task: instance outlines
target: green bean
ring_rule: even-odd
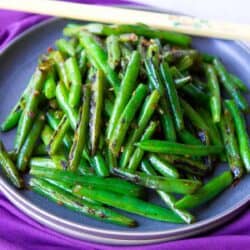
[[[32,77],[32,89],[29,98],[27,98],[27,100],[26,104],[19,121],[18,126],[15,143],[15,152],[19,152],[32,126],[35,117],[37,112],[40,99],[40,94],[41,96],[43,86],[46,75],[44,71],[41,71],[38,67]]]
[[[181,109],[179,98],[170,72],[170,69],[167,63],[163,63],[160,65],[161,75],[165,83],[165,86],[167,90],[168,99],[170,100],[170,103],[175,120],[176,127],[178,130],[182,130],[184,128],[183,113]]]
[[[193,84],[191,83],[189,84],[184,86],[179,90],[181,91],[187,96],[191,98],[195,102],[204,106],[207,106],[208,102],[209,104],[210,96],[200,89]]]
[[[186,56],[190,56],[192,58],[197,58],[199,55],[198,51],[197,51],[193,49],[172,49],[174,50],[170,50],[164,53],[163,56],[164,60],[165,60],[169,63],[175,62]]]
[[[201,178],[206,176],[208,172],[209,171],[205,172],[197,168],[191,166],[183,165],[185,164],[180,164],[175,167],[182,171],[185,175],[186,178],[189,179],[191,178],[186,177],[189,175],[193,176],[192,180],[201,180]]]
[[[214,67],[212,65],[204,64],[204,67],[208,84],[209,89],[210,93],[210,110],[212,115],[213,121],[214,122],[216,123],[220,121],[221,113],[221,104],[220,89],[216,74]]]
[[[54,130],[57,130],[60,122],[60,119],[57,118],[55,113],[49,112],[47,112],[46,117],[48,121],[49,126]],[[72,144],[72,140],[70,135],[69,134],[65,134],[63,138],[63,142],[66,147],[66,148],[70,148],[71,144]],[[61,117],[59,118],[64,118],[62,117]]]
[[[163,160],[157,156],[153,154],[150,154],[148,157],[148,159],[151,164],[155,170],[156,170],[162,175],[167,177],[178,178],[180,177],[180,174],[179,174],[177,169],[174,166]]]
[[[80,103],[81,95],[82,84],[81,77],[81,73],[77,63],[77,61],[75,57],[70,57],[65,61],[65,65],[67,76],[69,80],[71,83],[70,89],[68,97],[68,104],[73,108],[78,107]]]
[[[55,154],[51,154],[49,151],[49,153],[55,165],[55,168],[62,169],[68,168],[67,167],[67,160],[64,154],[64,148],[57,151],[60,151]],[[49,147],[51,140],[54,138],[53,131],[48,125],[45,125],[43,130],[41,134],[41,138],[43,142],[46,146],[47,147]]]
[[[214,129],[208,127],[207,124],[197,111],[192,108],[192,106],[182,99],[181,100],[181,104],[183,108],[185,114],[195,127],[204,131],[207,131],[208,135],[210,136],[213,143],[217,145],[221,145],[221,141],[220,138],[218,138],[217,134]]]
[[[79,175],[73,172],[63,170],[53,169],[46,170],[45,168],[36,166],[31,168],[30,174],[39,178],[46,178],[60,181],[61,180],[70,184],[75,185],[79,184],[85,186],[89,188],[98,188],[111,191],[114,191],[120,194],[124,194],[133,196],[138,197],[143,196],[144,190],[140,187],[134,184],[121,179],[108,177],[105,178],[97,176],[87,176]]]
[[[108,147],[107,149],[107,161],[109,165],[109,169],[111,169],[117,167],[117,160],[113,153],[112,152]]]
[[[108,56],[108,62],[111,68],[114,69],[117,67],[120,61],[121,54],[119,42],[119,37],[114,35],[111,35],[106,38],[106,44]]]
[[[131,173],[127,171],[115,168],[111,170],[114,174],[120,177],[140,185],[144,186],[148,188],[165,191],[166,192],[182,194],[189,194],[193,193],[200,188],[201,184],[202,183],[198,181],[194,181],[183,179],[177,179],[169,177],[155,176],[150,176],[144,173],[139,172]]]
[[[57,127],[54,131],[52,135],[48,144],[48,150],[51,155],[52,155],[56,154],[58,150],[62,144],[63,140],[65,136],[65,133],[69,130],[70,126],[70,124],[68,119],[65,115],[61,120]]]
[[[34,82],[32,77],[24,91],[19,99],[16,104],[2,123],[1,126],[1,131],[4,132],[8,131],[13,128],[17,125],[22,113],[22,109],[23,110],[25,106],[26,100],[29,96],[31,92]]]
[[[17,158],[17,153],[13,150],[7,152],[10,159],[14,162],[16,162]]]
[[[169,104],[166,98],[165,90],[158,71],[153,63],[152,58],[149,58],[145,60],[145,65],[148,77],[150,82],[153,87],[153,88],[158,90],[161,96],[160,103],[159,113],[161,117],[161,121],[166,139],[174,141],[176,140],[176,134],[172,117],[169,110]]]
[[[193,164],[188,163],[185,161],[180,161],[179,163],[174,165],[176,169],[180,170],[185,172],[185,174],[187,173],[192,174],[196,176],[200,176],[203,177],[207,174],[208,170],[208,167],[202,163],[200,162],[196,162]],[[172,164],[173,164],[174,161],[170,162],[166,156],[165,158],[164,155],[159,158],[165,160],[164,162],[169,162]],[[187,159],[191,161],[193,160],[191,159]]]
[[[120,75],[121,73],[121,79],[122,79],[128,64],[131,58],[132,54],[134,50],[127,47],[127,43],[125,44],[120,44],[121,54],[121,59],[120,64],[121,70]],[[137,50],[140,55],[141,53]]]
[[[29,164],[30,168],[36,167],[49,168],[55,168],[53,169],[57,168],[56,164],[55,163],[52,159],[45,157],[47,158],[43,157],[33,157],[32,159],[31,157]]]
[[[196,110],[201,114],[201,116],[206,123],[209,129],[208,134],[211,138],[211,140],[215,143],[213,144],[219,145],[223,145],[222,140],[220,132],[216,124],[213,122],[212,117],[209,111],[201,107]]]
[[[132,121],[136,113],[136,112],[140,107],[142,102],[145,97],[147,92],[147,88],[144,84],[140,84],[136,89],[133,95],[124,109],[118,121],[116,126],[109,143],[109,146],[112,151],[115,155],[118,155],[125,138],[125,136]]]
[[[188,76],[182,76],[178,78],[176,78],[174,79],[175,87],[178,88],[176,89],[181,88],[185,86],[189,83],[191,82],[192,78],[189,74]]]
[[[196,110],[194,110],[190,104],[185,101],[186,100],[181,99],[181,104],[184,110],[184,113],[192,123],[193,125],[199,129],[208,131],[208,128],[205,122]]]
[[[210,54],[206,53],[202,53],[201,56],[203,61],[207,63],[212,63],[213,61],[216,57]]]
[[[60,52],[67,54],[69,56],[74,56],[75,54],[75,50],[73,46],[70,42],[71,41],[68,41],[64,39],[60,39],[55,42],[56,46]]]
[[[166,161],[172,164],[175,164],[176,168],[180,164],[185,165],[196,168],[204,172],[208,171],[207,170],[207,166],[205,165],[200,161],[189,158],[184,157],[175,155],[159,154],[160,158],[165,160]]]
[[[155,66],[159,67],[160,55],[161,44],[159,40],[155,39],[151,39],[150,42],[150,43],[147,49],[146,56],[148,58],[152,58],[153,62]]]
[[[42,195],[57,203],[65,206],[75,211],[80,212],[88,216],[93,217],[100,220],[105,222],[109,222],[125,226],[133,227],[136,226],[136,222],[128,217],[121,215],[107,208],[98,205],[92,204],[82,199],[77,198],[61,189],[54,185],[44,180],[33,178],[29,181],[29,183],[33,190]]]
[[[75,194],[79,195],[79,197],[83,196],[92,197],[96,200],[110,206],[132,213],[134,213],[148,218],[162,221],[166,221],[174,223],[180,223],[183,221],[179,217],[169,210],[165,208],[143,201],[126,195],[120,196],[113,192],[109,192],[102,190],[91,190],[81,186],[77,186],[73,189]]]
[[[136,171],[136,170],[140,163],[142,159],[144,154],[144,150],[140,149],[141,148],[136,148],[133,154],[132,155],[127,168],[128,170],[128,171],[132,172]],[[141,138],[141,140],[147,140],[151,138],[151,137],[154,133],[157,127],[158,123],[155,121],[151,121]]]
[[[52,156],[52,159],[43,157],[32,157],[29,163],[30,168],[37,168],[35,167],[43,168],[47,168],[63,170],[67,168],[67,165],[65,165],[64,167],[59,167],[66,163],[67,164],[67,162],[65,160],[61,165],[57,164],[60,162],[56,162]],[[77,174],[78,173],[80,175],[93,175],[93,173],[87,162],[82,158],[79,165]]]
[[[79,56],[80,53],[84,50],[82,46],[79,42],[79,39],[75,36],[76,37],[72,37],[72,39],[75,39],[76,43],[74,46],[75,51],[77,56]]]
[[[154,87],[153,88],[159,91],[160,95],[166,97],[165,94],[165,90],[163,82],[162,82],[158,71],[155,65],[154,66],[153,58],[146,58],[144,62],[145,63],[145,67],[147,72],[147,75],[149,79],[150,84]]]
[[[174,196],[168,193],[158,190],[156,192],[167,206],[184,221],[189,224],[193,222],[194,222],[194,218],[189,212],[179,209],[175,208],[174,206],[176,202],[176,200]],[[149,175],[156,175],[156,173],[154,170],[147,161],[143,160],[141,164],[141,167],[142,171]]]
[[[30,91],[30,84],[29,84],[16,104],[12,109],[3,122],[2,122],[1,126],[1,130],[2,132],[6,132],[12,129],[17,126],[23,110],[25,106],[26,101],[25,99],[27,98],[26,93]]]
[[[113,110],[113,102],[112,104],[111,100],[107,99],[105,99],[104,104],[104,110],[105,114],[108,118],[111,117]]]
[[[70,150],[69,157],[69,170],[74,171],[76,171],[80,162],[81,156],[82,156],[82,152],[87,142],[87,132],[89,117],[90,96],[90,88],[87,84],[84,87],[84,95],[83,102],[82,106],[80,110],[79,121],[77,125],[76,130],[74,136],[73,143]]]
[[[41,139],[43,143],[43,144],[40,145],[45,145],[43,146],[48,147],[50,141],[52,136],[53,136],[53,129],[52,129],[47,125],[45,124],[43,129],[41,133]]]
[[[103,134],[101,134],[100,137],[98,145],[98,150],[103,151],[105,146],[106,146],[105,138]]]
[[[127,33],[119,35],[119,41],[125,43],[129,42],[136,43],[139,41],[139,38],[136,34],[132,33]]]
[[[87,61],[88,63],[86,52],[84,49],[82,49],[79,55],[78,62],[79,69],[81,73],[82,77],[86,71],[87,67]]]
[[[17,168],[20,170],[18,171],[24,172],[26,169],[30,158],[35,147],[37,141],[39,137],[43,127],[45,118],[43,113],[39,114],[38,114],[29,133],[26,138],[22,146],[18,155],[17,162]]]
[[[57,85],[56,92],[56,97],[60,107],[65,113],[66,114],[72,128],[73,129],[75,129],[77,125],[77,112],[71,107],[69,105],[67,101],[68,99],[67,89],[65,87],[62,83],[60,83]]]
[[[5,132],[15,127],[18,123],[20,117],[25,106],[27,99],[31,94],[33,87],[34,82],[34,78],[32,76],[27,86],[23,92],[21,96],[18,101],[9,114],[5,119],[1,125],[1,131],[4,132]],[[46,70],[46,67],[45,68]]]
[[[147,98],[144,103],[137,122],[136,128],[131,134],[128,140],[122,153],[120,164],[122,168],[126,167],[134,150],[134,146],[133,144],[140,138],[143,133],[153,114],[158,104],[160,96],[159,92],[155,89]]]
[[[69,81],[67,75],[65,66],[64,61],[63,55],[58,51],[52,51],[51,53],[50,51],[49,57],[53,59],[55,63],[56,70],[59,76],[60,81],[68,88],[69,88]]]
[[[214,167],[214,163],[216,159],[215,156],[210,155],[206,155],[208,156],[203,157],[203,159],[208,168],[209,171],[207,172],[212,172]],[[198,134],[199,137],[202,143],[202,144],[207,145],[211,145],[211,138],[209,136],[207,131],[199,131]],[[220,137],[220,144],[215,144],[223,146],[223,144]],[[224,149],[221,154],[219,156],[220,158],[223,154],[224,156]],[[212,121],[211,119],[211,123],[214,125],[215,125]],[[217,127],[216,128],[217,130]]]
[[[224,172],[220,175],[216,177],[211,180],[197,191],[196,193],[189,195],[183,197],[183,198],[176,202],[175,207],[181,209],[191,209],[199,206],[209,201],[218,195],[224,190],[232,184],[233,180],[231,172],[227,171],[225,172]]]
[[[235,75],[233,74],[229,74],[229,76],[232,82],[235,86],[235,87],[244,92],[248,92],[248,88],[242,81],[242,80]]]
[[[183,130],[178,132],[178,135],[181,141],[186,144],[198,145],[202,145],[201,141],[190,132],[188,130],[184,129]]]
[[[114,106],[113,109],[109,122],[107,130],[107,138],[109,141],[111,137],[115,127],[116,127],[117,123],[122,112],[129,100],[136,86],[136,81],[138,76],[140,65],[140,54],[136,51],[135,50],[132,54],[131,58],[127,67],[125,75],[122,81],[120,89],[115,100]]]
[[[71,38],[68,40],[67,40],[70,45],[73,46],[74,50],[75,49],[78,47],[79,43],[77,37],[73,37]],[[78,50],[77,52],[79,52]]]
[[[243,115],[237,107],[236,102],[232,100],[227,100],[226,99],[225,104],[231,114],[233,118],[234,123],[238,140],[241,158],[244,164],[245,168],[247,172],[250,172],[250,151],[249,136],[248,136],[246,123]]]
[[[177,155],[194,156],[204,156],[212,154],[219,154],[223,151],[223,147],[219,145],[210,146],[200,145],[192,145],[177,143],[169,141],[153,140],[145,140],[136,144],[138,147],[146,151],[158,153],[173,154]]]
[[[24,182],[19,173],[15,165],[9,156],[3,145],[2,141],[0,141],[0,164],[3,172],[15,187],[20,188],[21,188],[24,186]]]
[[[17,125],[22,113],[23,108],[21,107],[20,102],[18,102],[11,111],[2,123],[1,126],[1,130],[2,132],[6,132],[10,130],[16,126]]]
[[[63,117],[64,113],[63,111],[58,109],[56,110],[49,109],[46,114],[48,115],[46,117],[49,123],[51,122],[51,124],[48,124],[54,129],[56,128],[58,124],[60,119]],[[50,114],[52,118],[51,118],[52,120],[50,121],[50,116],[49,116]]]
[[[54,186],[55,186],[60,189],[75,197],[78,197],[72,193],[73,189],[74,185],[73,187],[72,185],[65,182],[62,181],[64,180],[58,181],[50,179],[42,179],[45,181]],[[81,199],[84,201],[86,201],[92,204],[101,206],[102,205],[101,203],[90,199],[86,197],[82,196]]]
[[[97,149],[101,132],[102,120],[103,101],[104,97],[104,75],[102,71],[98,70],[96,71],[95,80],[91,86],[92,88],[91,106],[90,111],[90,138],[91,150],[91,154],[94,155]]]
[[[93,158],[93,163],[95,171],[98,176],[100,176],[104,177],[109,176],[109,169],[101,154],[99,153],[97,153]]]
[[[68,25],[64,30],[64,34],[69,36],[77,34],[79,31],[86,30],[95,34],[102,35],[117,35],[129,33],[134,33],[137,35],[152,38],[158,38],[171,43],[182,46],[186,47],[187,46],[191,43],[191,37],[181,34],[173,32],[153,29],[145,25],[140,24],[134,25],[107,25],[96,23],[92,23],[83,26],[79,25],[78,26],[74,25],[73,27]]]
[[[80,42],[84,48],[85,48],[88,55],[95,63],[98,68],[103,71],[109,82],[114,89],[115,93],[118,93],[118,90],[120,86],[120,82],[116,73],[109,65],[107,55],[105,51],[101,48],[92,35],[86,32],[80,32],[79,35]]]
[[[249,109],[249,106],[246,100],[237,89],[235,86],[232,82],[228,73],[223,65],[219,60],[220,59],[215,58],[213,61],[214,66],[216,70],[221,82],[228,93],[234,100],[240,108],[241,110],[246,111]]]
[[[33,153],[35,154],[33,155],[40,156],[47,156],[48,154],[47,148],[44,144],[40,144],[35,148]]]
[[[56,87],[55,77],[53,72],[51,70],[49,73],[48,71],[46,82],[45,80],[44,87],[44,95],[45,95],[47,99],[51,99],[55,97]]]
[[[178,68],[178,70],[182,72],[190,68],[194,63],[194,61],[192,57],[187,55],[185,56],[182,58],[181,58],[176,67]]]
[[[221,133],[223,138],[226,154],[227,160],[230,168],[234,176],[234,178],[241,178],[244,173],[244,171],[243,164],[241,159],[237,141],[235,133],[235,129],[234,124],[232,120],[232,116],[231,115],[227,109],[225,109],[224,114],[221,119],[220,124]]]
[[[80,161],[80,163],[77,170],[77,173],[81,175],[94,175],[94,169],[90,167],[88,161],[84,158],[82,157]]]
[[[180,72],[176,67],[177,66],[171,66],[170,71],[173,78],[179,78],[184,76],[183,73]]]
[[[93,190],[88,189],[85,187],[79,185],[74,188],[73,192],[79,196],[79,197],[84,196],[96,200],[105,204],[122,210],[140,215],[146,217],[157,220],[170,222],[175,223],[180,223],[183,221],[178,216],[168,209],[140,200],[130,196],[124,195],[119,195],[113,192],[109,192],[102,190],[97,189]]]
[[[67,118],[64,117],[61,121],[62,124],[60,126],[60,120],[54,118],[56,117],[50,112],[47,113],[47,118],[51,127],[55,130],[58,130],[58,134],[59,135],[55,136],[59,138],[55,139],[54,138],[52,143],[56,143],[57,139],[58,140],[58,147],[60,144],[61,140],[63,140],[63,142],[66,148],[69,150],[72,144],[72,137],[69,133],[65,133],[66,129],[69,125],[68,124],[68,120],[63,120]],[[90,161],[90,157],[86,150],[83,150],[82,155],[82,157],[88,161],[88,162]],[[53,132],[56,133],[56,132],[57,131]],[[57,151],[57,146],[56,149]]]

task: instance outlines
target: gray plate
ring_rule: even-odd
[[[177,225],[149,220],[139,216],[129,215],[138,221],[140,226],[134,229],[128,229],[113,225],[102,223],[59,206],[32,192],[26,191],[20,191],[13,188],[4,178],[0,177],[0,189],[10,201],[25,213],[41,223],[51,228],[68,235],[81,239],[109,244],[122,244],[126,245],[139,244],[145,244],[183,238],[200,233],[219,225],[231,218],[245,207],[249,199],[250,181],[250,177],[246,176],[237,186],[229,189],[211,203],[195,211],[197,222],[191,225]],[[20,94],[24,88],[36,66],[39,55],[45,52],[48,47],[53,45],[54,41],[61,36],[62,28],[66,25],[66,20],[58,20],[48,21],[31,29],[13,42],[0,56],[0,122],[3,120],[17,100]],[[240,43],[211,39],[203,39],[195,38],[193,42],[193,46],[204,52],[209,52],[217,55],[222,58],[229,70],[241,77],[245,82],[250,83],[250,69],[249,65],[250,59],[250,54],[248,49]],[[12,147],[15,131],[12,131],[6,134],[0,134],[1,138],[9,149]],[[152,196],[149,200],[160,203],[156,196]],[[217,171],[220,172],[226,166],[220,166]]]

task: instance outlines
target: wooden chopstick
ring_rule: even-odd
[[[181,16],[158,13],[148,11],[134,10],[122,8],[83,4],[51,0],[0,0],[0,8],[5,9],[55,16],[66,18],[89,21],[120,24],[128,24],[143,23],[155,28],[165,30],[174,31],[196,36],[210,37],[237,40],[245,40],[250,41],[250,25],[246,24],[239,24],[220,22],[211,21],[185,16]]]

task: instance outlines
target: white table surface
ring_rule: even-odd
[[[131,0],[131,1],[153,6],[158,7],[162,9],[175,11],[211,20],[227,21],[232,22],[250,24],[250,0]],[[249,47],[250,45],[249,41],[248,43]]]
[[[237,22],[238,23],[245,23],[250,24],[250,0],[131,0],[134,2],[138,2],[150,5],[159,7],[163,9],[179,11],[185,13],[199,17],[216,20]]]

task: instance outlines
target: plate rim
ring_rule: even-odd
[[[50,228],[70,236],[80,239],[88,240],[105,244],[135,245],[142,244],[147,244],[183,238],[207,231],[224,223],[243,210],[250,200],[250,194],[243,200],[237,203],[232,207],[211,218],[189,225],[185,225],[184,227],[175,229],[149,232],[128,232],[117,230],[99,229],[95,227],[82,225],[59,217],[49,213],[35,205],[27,199],[25,198],[0,175],[0,190],[17,208],[40,223]],[[63,18],[52,18],[42,21],[26,30],[10,41],[7,46],[1,49],[0,53],[0,57],[4,56],[20,40],[25,38],[29,34],[44,26],[57,21],[64,20]],[[232,41],[245,50],[250,55],[250,49],[248,45],[240,41]],[[76,235],[69,230],[77,230],[81,229],[80,235]],[[40,216],[46,216],[54,221],[51,222]],[[32,209],[30,210],[23,206],[27,205]],[[40,217],[34,214],[39,211]],[[70,226],[70,229],[65,229],[65,226]],[[107,238],[112,236],[117,238]],[[59,227],[56,223],[60,223]],[[94,232],[98,235],[93,235]]]

